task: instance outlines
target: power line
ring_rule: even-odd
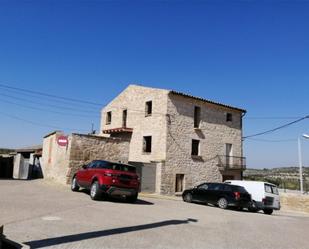
[[[289,126],[293,124],[297,123],[305,119],[309,118],[309,115],[305,116],[294,121],[280,126],[263,132],[258,133],[243,137],[243,139],[245,139],[258,136],[271,133],[273,132]]]
[[[56,129],[63,130],[63,129],[67,130],[76,131],[84,132],[87,130],[81,130],[73,128],[61,127],[56,126],[52,125],[44,124],[36,122],[31,121],[26,119],[20,118],[16,116],[12,115],[2,112],[0,112],[0,114],[16,120],[17,120],[32,124],[33,125],[44,127],[46,127]]]
[[[76,102],[72,102],[67,100],[59,99],[56,100],[55,98],[47,97],[45,96],[43,97],[36,94],[26,92],[18,91],[13,89],[9,89],[1,88],[0,86],[0,91],[5,91],[5,94],[7,94],[7,92],[14,95],[15,97],[16,95],[19,96],[28,97],[32,99],[34,98],[38,99],[39,97],[40,101],[47,102],[53,102],[53,103],[57,102],[57,104],[62,104],[65,106],[76,107],[78,106],[84,108],[91,109],[95,108],[100,110],[102,106],[98,107],[96,107],[83,104],[85,103]]]
[[[9,104],[18,106],[23,108],[35,110],[45,112],[55,113],[56,114],[68,116],[82,117],[85,118],[94,118],[94,117],[98,118],[100,116],[98,115],[90,115],[76,114],[60,112],[46,109],[41,108],[37,107],[28,106],[23,104],[20,104],[13,102],[1,99],[0,98],[0,102],[8,103]]]
[[[249,138],[247,139],[249,140],[261,142],[268,142],[272,143],[281,142],[294,142],[298,140],[294,138],[295,139],[291,139],[275,140],[261,139]]]
[[[97,114],[98,112],[82,109],[78,109],[73,107],[62,106],[50,104],[40,102],[31,100],[24,98],[14,96],[1,93],[0,94],[0,95],[5,97],[8,98],[16,100],[25,102],[30,103],[36,104],[41,106],[43,105],[49,107],[63,110],[64,109],[77,112],[92,113],[96,112],[95,113]]]
[[[64,100],[69,101],[73,101],[80,104],[80,103],[84,103],[93,105],[100,106],[100,108],[103,108],[107,106],[108,105],[105,105],[97,103],[87,101],[74,99],[60,96],[57,96],[41,92],[30,90],[14,87],[13,87],[6,85],[0,83],[0,89],[1,87],[7,90],[11,90],[20,92],[23,94],[29,94],[40,95],[45,96],[51,98],[55,98]],[[140,110],[122,107],[116,107],[112,106],[109,108],[114,109],[127,109],[128,111],[135,112],[145,113],[145,111],[144,110]],[[166,113],[154,112],[151,113],[154,115],[166,115]],[[17,105],[16,103],[12,103],[11,101],[11,104]],[[0,94],[1,95],[6,95],[4,94]],[[36,106],[35,109],[37,109]]]
[[[60,96],[58,96],[42,92],[36,91],[20,88],[10,86],[3,84],[0,83],[0,87],[3,88],[8,89],[12,89],[18,91],[26,92],[34,94],[48,97],[53,98],[66,100],[68,101],[82,103],[90,105],[99,106],[104,106],[101,104],[97,103],[83,100],[71,98]]]
[[[252,117],[248,116],[250,117],[245,116],[244,119],[255,119],[259,120],[257,119],[265,120],[269,120],[267,119],[271,120],[282,119],[282,120],[286,119],[284,120],[291,119],[297,119],[302,118],[301,116],[295,117]]]

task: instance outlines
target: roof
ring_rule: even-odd
[[[25,147],[17,149],[16,148],[16,152],[35,152],[41,150],[42,150],[42,145],[36,145],[34,146]]]
[[[154,89],[168,91],[169,94],[173,94],[176,95],[193,99],[205,102],[206,103],[207,103],[220,106],[226,108],[233,109],[237,111],[239,111],[243,113],[246,113],[246,110],[244,109],[232,106],[218,102],[213,101],[200,97],[193,96],[189,94],[184,93],[173,90],[169,90],[160,88],[155,88],[141,85],[137,84],[132,84],[129,86],[138,87],[150,88]]]
[[[121,128],[116,128],[103,130],[104,135],[105,134],[118,133],[129,133],[133,132],[133,129],[132,128],[120,127]]]
[[[241,112],[246,113],[246,110],[239,108],[228,105],[222,103],[216,102],[206,99],[199,97],[197,97],[187,94],[172,90],[171,89],[170,94],[172,94],[185,97],[190,98],[201,101],[211,104],[217,105],[227,108],[233,109]]]

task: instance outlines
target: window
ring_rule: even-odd
[[[272,193],[272,190],[271,185],[265,184],[265,192],[270,193]]]
[[[110,111],[111,112],[107,112],[106,115],[106,124],[111,124],[112,118],[112,112]]]
[[[213,183],[215,184],[210,184],[209,189],[210,190],[219,191],[223,191],[224,190],[224,186],[225,185],[221,184]]]
[[[199,142],[201,141],[193,139],[192,140],[192,148],[191,155],[195,156],[199,156]]]
[[[197,106],[195,106],[194,109],[194,128],[199,128],[200,126],[200,120],[201,112],[201,108]]]
[[[87,165],[87,168],[95,168],[97,163],[98,162],[94,161],[90,163]]]
[[[229,143],[225,144],[226,156],[226,165],[232,165],[233,161],[233,145],[231,144],[227,144]]]
[[[209,184],[202,184],[197,187],[198,189],[207,190],[209,186],[207,185]]]
[[[274,186],[268,184],[264,184],[265,190],[265,192],[274,194],[278,195],[278,193],[279,195],[278,190],[276,186]]]
[[[96,168],[107,169],[117,170],[131,172],[136,172],[136,168],[134,166],[123,164],[110,162],[108,161],[97,161]]]
[[[226,113],[226,121],[228,122],[232,122],[232,113]]]
[[[127,110],[123,110],[123,113],[122,120],[123,118],[122,123],[122,127],[126,127],[127,125]]]
[[[147,101],[145,105],[145,116],[151,116],[152,112],[152,101]]]
[[[224,191],[228,191],[231,192],[232,190],[231,186],[227,185],[224,185]]]
[[[152,137],[150,136],[144,136],[143,139],[143,152],[147,153],[151,153],[152,145]]]

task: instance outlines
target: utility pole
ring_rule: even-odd
[[[91,134],[94,134],[95,133],[94,128],[94,123],[92,123],[91,128]]]
[[[302,195],[303,193],[303,180],[302,165],[302,158],[301,145],[301,141],[299,136],[298,138],[298,149],[299,165],[299,169],[300,185],[300,191]]]

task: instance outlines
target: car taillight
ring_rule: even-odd
[[[236,200],[240,199],[240,192],[234,192],[235,198]]]

